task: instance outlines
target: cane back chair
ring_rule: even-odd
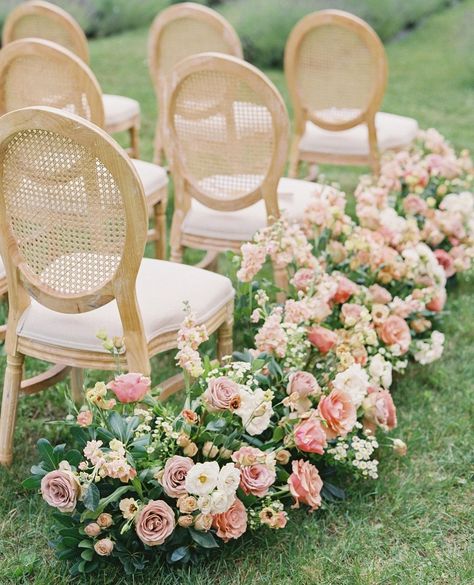
[[[112,335],[124,336],[126,349],[119,359],[128,370],[150,374],[150,356],[177,346],[176,335],[183,318],[183,302],[187,301],[210,333],[218,330],[218,356],[228,355],[232,349],[233,287],[228,278],[208,271],[160,260],[143,259],[147,225],[147,211],[142,185],[126,153],[102,130],[82,118],[50,108],[36,107],[13,111],[0,119],[0,244],[7,272],[10,309],[6,340],[7,364],[0,421],[0,463],[9,464],[12,459],[13,433],[24,355],[81,368],[115,369],[113,357],[103,349],[95,335],[100,328]]]
[[[51,3],[40,0],[33,0],[22,3],[8,15],[4,26],[2,40],[3,45],[24,38],[40,38],[58,43],[77,55],[85,63],[89,64],[89,51],[86,37],[82,29],[72,16],[59,7]],[[130,152],[133,157],[139,158],[140,105],[136,100],[124,96],[105,94],[102,97],[104,103],[105,119],[105,127],[107,132],[112,133],[123,131],[129,131],[131,145]]]
[[[28,106],[41,105],[63,109],[81,116],[103,128],[104,124],[104,112],[101,89],[90,68],[70,51],[53,42],[32,38],[12,42],[0,50],[0,114]],[[164,259],[166,255],[166,211],[168,178],[165,169],[151,163],[134,159],[132,161],[143,183],[149,209],[154,221],[154,228],[149,233],[149,239],[154,241],[156,257]]]
[[[211,51],[232,55],[239,58],[243,56],[242,47],[238,36],[231,24],[227,21],[217,12],[207,7],[191,2],[185,2],[168,7],[158,14],[153,23],[149,34],[148,49],[149,71],[156,94],[158,114],[155,135],[155,147],[154,162],[158,164],[162,162],[166,140],[165,107],[166,93],[169,76],[174,66],[183,59],[194,54]]]
[[[396,115],[379,112],[387,81],[387,60],[383,45],[376,33],[367,23],[351,14],[336,10],[324,10],[307,15],[293,29],[286,44],[284,66],[287,83],[295,112],[294,133],[290,156],[290,176],[297,176],[299,162],[359,165],[369,165],[376,174],[379,170],[379,152],[389,149],[398,149],[408,145],[416,135],[418,128],[416,120]]]

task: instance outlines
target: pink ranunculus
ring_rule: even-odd
[[[239,394],[239,386],[232,380],[225,376],[220,376],[209,381],[206,391],[204,393],[203,397],[212,411],[220,411],[229,410],[232,402]]]
[[[177,498],[187,493],[185,486],[185,482],[187,474],[194,465],[192,458],[175,455],[166,461],[163,474],[160,481],[166,494],[170,497]]]
[[[247,529],[247,512],[243,503],[237,498],[235,498],[234,502],[226,512],[213,515],[213,526],[217,532],[217,536],[227,543],[231,539],[236,539],[243,535]]]
[[[107,388],[113,391],[117,397],[118,400],[123,403],[129,403],[141,401],[150,389],[151,382],[149,378],[137,373],[128,373],[119,375],[107,385]]]
[[[139,511],[136,521],[136,531],[137,535],[142,542],[149,546],[155,546],[163,544],[167,538],[171,535],[175,527],[175,515],[171,507],[164,500],[152,500]]]
[[[297,371],[290,374],[287,386],[287,394],[290,395],[296,392],[301,397],[306,397],[309,395],[314,394],[320,391],[319,385],[315,377],[311,373],[303,371]]]
[[[437,291],[436,295],[426,304],[426,308],[431,311],[436,312],[441,312],[446,304],[447,296],[446,289],[443,287]]]
[[[83,427],[87,427],[91,425],[93,418],[93,413],[89,410],[83,410],[85,411],[80,411],[77,416],[77,422],[79,426]]]
[[[345,303],[353,295],[357,293],[359,289],[356,283],[341,275],[338,279],[338,286],[336,291],[332,299],[336,303]]]
[[[383,342],[389,345],[399,345],[401,354],[405,354],[408,350],[411,340],[410,330],[405,320],[397,315],[390,315],[380,328],[380,336]]]
[[[369,291],[371,298],[372,302],[378,304],[388,304],[392,300],[392,296],[388,290],[377,284],[375,284],[369,287]]]
[[[443,268],[445,272],[447,278],[448,278],[454,275],[456,271],[454,264],[454,259],[449,253],[442,249],[437,249],[433,252],[438,262]]]
[[[46,474],[41,481],[41,493],[44,500],[51,506],[56,508],[63,513],[71,513],[75,509],[80,492],[80,485],[78,481],[74,476],[71,471],[57,469]]]
[[[414,194],[410,194],[404,199],[403,203],[403,207],[405,211],[408,215],[423,215],[428,209],[427,203],[420,197]]]
[[[368,389],[368,394],[362,404],[364,412],[364,419],[363,423],[365,428],[375,432],[376,428],[380,427],[386,430],[393,430],[397,425],[396,409],[390,391],[372,387]]]
[[[337,342],[338,338],[338,334],[324,327],[319,326],[315,326],[308,330],[308,339],[312,345],[316,347],[322,354],[328,353]]]
[[[246,495],[251,494],[260,497],[267,495],[269,489],[276,479],[276,473],[266,465],[258,463],[253,465],[247,466],[241,468],[240,485]]]
[[[307,461],[303,460],[292,461],[292,473],[288,479],[288,483],[291,493],[295,499],[295,507],[299,507],[299,503],[303,503],[309,506],[312,512],[321,506],[321,496],[320,494],[323,484],[316,467]]]
[[[321,398],[318,407],[319,414],[326,423],[327,427],[324,429],[326,434],[327,438],[332,439],[339,436],[344,437],[352,430],[357,420],[356,408],[350,394],[341,389],[333,389],[329,395]]]
[[[325,431],[319,418],[312,416],[297,424],[294,430],[294,435],[296,447],[302,452],[315,453],[322,455],[327,444]]]

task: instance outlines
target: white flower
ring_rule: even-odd
[[[210,514],[211,512],[212,504],[212,500],[211,495],[207,495],[199,496],[197,504],[200,511],[205,514]]]
[[[433,362],[440,358],[444,349],[444,341],[445,337],[444,334],[438,331],[433,331],[429,340],[420,340],[415,343],[415,348],[414,359],[421,364],[425,365]]]
[[[210,494],[216,486],[217,484],[219,473],[219,466],[217,462],[212,462],[198,463],[188,471],[185,482],[185,486],[188,493],[202,496]]]
[[[211,495],[211,513],[216,514],[223,513],[227,511],[235,500],[235,494],[229,495],[224,492],[219,490],[215,490]]]
[[[234,412],[242,419],[242,423],[246,431],[251,435],[258,435],[262,433],[268,428],[273,413],[272,402],[268,401],[266,393],[262,389],[258,388],[254,391],[250,392],[241,387],[239,392],[241,400],[241,406]]]
[[[234,463],[228,463],[223,466],[219,474],[217,485],[218,490],[222,491],[228,495],[234,495],[240,483],[240,470],[236,468]]]
[[[371,380],[374,384],[379,385],[387,389],[391,386],[392,380],[392,367],[391,363],[384,359],[381,354],[376,354],[371,360],[368,368]]]
[[[360,406],[365,396],[366,396],[369,385],[369,381],[367,373],[362,368],[359,364],[353,364],[352,366],[336,375],[333,384],[334,388],[345,391],[350,395],[353,402],[356,407]]]

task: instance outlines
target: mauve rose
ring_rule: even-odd
[[[443,268],[445,272],[446,277],[448,278],[454,275],[456,271],[454,264],[454,259],[449,253],[442,249],[435,249],[434,254],[438,262]]]
[[[109,538],[105,538],[98,541],[94,544],[94,549],[97,554],[101,556],[108,556],[112,553],[114,546],[113,541]]]
[[[292,461],[292,473],[288,479],[288,483],[291,493],[295,499],[295,507],[299,507],[300,502],[309,506],[312,512],[321,506],[321,498],[320,494],[323,484],[316,467],[307,461],[303,460]]]
[[[295,444],[300,451],[311,453],[315,453],[323,455],[325,446],[327,445],[326,438],[326,434],[319,419],[313,416],[296,424],[294,431]]]
[[[365,428],[375,432],[376,428],[380,427],[386,430],[393,430],[397,425],[396,409],[389,391],[371,387],[368,391],[368,394],[362,404],[364,412],[364,419],[363,423]]]
[[[327,438],[332,439],[339,436],[344,437],[353,429],[357,419],[356,408],[350,395],[343,390],[335,389],[327,396],[322,397],[318,405],[318,411],[321,417],[326,423],[325,431]]]
[[[372,302],[377,304],[381,304],[383,305],[388,303],[392,300],[392,296],[387,289],[377,284],[375,284],[369,287],[369,291],[371,298]]]
[[[117,397],[118,400],[123,403],[128,403],[141,401],[150,389],[150,379],[138,373],[126,373],[118,376],[106,386],[107,388],[113,391]]]
[[[256,464],[247,466],[240,469],[240,486],[247,495],[250,494],[260,497],[267,495],[269,489],[275,481],[276,477],[275,471],[269,469],[265,464]]]
[[[405,320],[397,315],[392,315],[387,318],[380,328],[380,336],[383,342],[389,345],[399,345],[401,354],[405,354],[408,350],[411,340],[410,330]]]
[[[171,497],[177,498],[187,493],[184,485],[187,473],[194,465],[192,458],[175,455],[167,460],[165,465],[163,474],[160,481],[166,494]]]
[[[303,371],[297,371],[289,375],[289,380],[287,386],[287,394],[290,395],[296,392],[301,397],[305,397],[319,391],[320,389],[319,385],[316,379],[311,373]]]
[[[446,303],[447,297],[446,289],[442,287],[438,292],[426,305],[427,309],[434,312],[438,312],[442,311]]]
[[[45,475],[41,481],[41,491],[43,499],[51,506],[56,508],[64,513],[69,513],[74,511],[80,491],[80,484],[70,471],[62,470],[53,470]]]
[[[237,498],[236,498],[233,503],[227,511],[213,516],[213,526],[217,532],[217,536],[227,543],[231,539],[237,539],[243,534],[244,534],[247,528],[247,512],[243,503]]]
[[[319,326],[315,326],[308,330],[308,339],[312,345],[316,347],[322,354],[328,353],[336,343],[338,339],[338,337],[336,333],[324,327]]]
[[[203,396],[205,400],[212,410],[218,411],[222,411],[230,409],[231,404],[235,397],[239,395],[239,387],[235,382],[224,376],[219,377],[209,381],[208,386]]]
[[[343,276],[338,278],[338,286],[336,291],[332,299],[336,303],[344,303],[353,295],[359,291],[358,286],[354,282]]]
[[[141,509],[137,517],[136,524],[136,532],[140,540],[145,544],[149,546],[155,546],[163,544],[167,538],[171,535],[175,527],[175,516],[173,510],[167,503],[162,500],[151,501]]]

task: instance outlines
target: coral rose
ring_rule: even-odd
[[[141,401],[150,389],[150,379],[138,373],[126,373],[118,376],[106,386],[107,388],[113,391],[117,397],[118,400],[123,403],[128,403]]]
[[[319,326],[315,326],[308,330],[308,339],[312,345],[316,347],[322,354],[328,353],[336,343],[338,339],[338,337],[336,333],[324,327]]]
[[[246,495],[251,494],[260,497],[267,495],[269,489],[276,479],[276,474],[274,470],[263,464],[258,463],[253,465],[242,467],[240,471],[240,485]]]
[[[295,427],[294,432],[295,444],[300,451],[311,453],[323,454],[326,443],[326,434],[319,419],[313,416],[302,421]]]
[[[208,386],[203,396],[211,410],[218,411],[222,411],[230,409],[232,403],[235,398],[239,396],[239,387],[235,382],[224,376],[216,378],[209,381]]]
[[[229,541],[231,539],[237,539],[243,534],[244,534],[247,528],[247,512],[243,503],[237,498],[236,498],[233,503],[227,511],[213,516],[213,526],[217,532],[217,536],[225,542]]]
[[[162,500],[151,501],[141,509],[137,517],[136,524],[136,531],[137,535],[142,542],[149,546],[155,546],[163,544],[167,538],[171,535],[175,527],[175,516],[173,510],[167,503]]]
[[[299,507],[300,502],[309,506],[312,512],[321,506],[321,498],[320,494],[323,484],[316,467],[307,461],[303,460],[292,461],[292,473],[288,479],[288,483],[291,493],[295,499],[295,507]]]
[[[321,398],[318,407],[318,411],[321,417],[327,424],[325,431],[327,438],[332,439],[338,436],[346,436],[353,428],[357,420],[356,407],[351,395],[346,391],[339,389],[333,389],[329,395]]]
[[[452,256],[443,249],[437,249],[433,252],[438,262],[443,268],[445,272],[446,277],[448,278],[452,276],[456,273],[456,269],[454,265],[454,260]]]
[[[74,511],[80,491],[80,484],[70,471],[58,469],[48,473],[41,479],[41,493],[44,500],[51,506],[56,508],[63,513],[70,513]]]
[[[397,315],[392,315],[388,317],[379,330],[382,341],[388,345],[398,345],[400,348],[400,353],[405,354],[408,350],[411,340],[410,330],[405,320]]]
[[[441,312],[445,305],[447,298],[446,288],[441,288],[437,293],[426,305],[427,309],[434,312]]]
[[[175,455],[167,460],[164,469],[160,482],[166,494],[171,497],[177,498],[187,493],[185,486],[185,482],[188,471],[195,465],[191,458]]]
[[[392,396],[388,390],[384,390],[373,387],[369,389],[367,397],[363,401],[362,405],[364,412],[364,428],[369,430],[375,433],[376,428],[380,427],[386,431],[394,429],[397,425],[396,408],[393,402]]]
[[[354,282],[343,276],[338,277],[338,284],[337,289],[332,299],[336,303],[344,303],[353,295],[359,291],[358,286]]]

